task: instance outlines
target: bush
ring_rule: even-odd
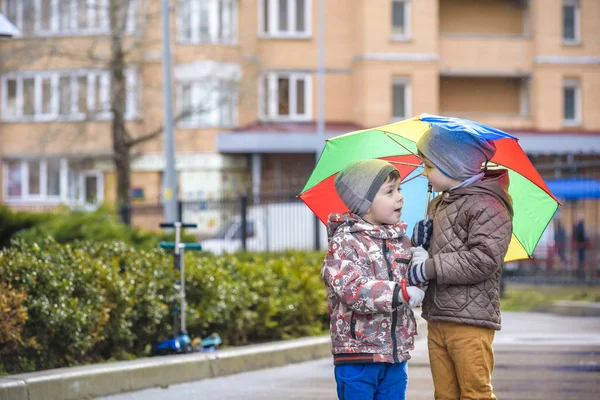
[[[23,343],[21,336],[23,328],[28,318],[27,309],[22,303],[26,300],[27,296],[25,292],[21,290],[15,290],[12,286],[5,283],[0,283],[0,360],[15,353]],[[0,362],[0,372],[4,371],[5,367]],[[27,343],[28,347],[34,343]]]
[[[0,204],[0,248],[7,247],[14,235],[31,228],[45,221],[50,218],[50,215],[46,213],[32,213],[28,212],[14,211],[5,205]]]
[[[170,312],[167,304],[172,303],[174,298],[172,287],[173,278],[169,257],[161,251],[135,251],[122,243],[106,244],[86,244],[79,246],[64,245],[48,240],[41,246],[16,241],[11,248],[0,252],[0,278],[5,283],[26,294],[25,305],[29,317],[21,333],[24,340],[36,342],[36,347],[19,346],[18,351],[2,359],[8,372],[25,372],[30,369],[44,369],[98,361],[114,357],[119,358],[141,354],[146,344],[150,342],[158,335],[167,332]]]
[[[143,356],[148,345],[171,335],[173,308],[180,303],[173,285],[180,273],[174,270],[172,256],[159,249],[147,250],[135,249],[122,242],[104,243],[80,242],[64,245],[48,239],[39,245],[16,240],[11,247],[0,252],[0,304],[1,318],[9,334],[0,329],[0,348],[5,349],[0,362],[0,369],[12,373]],[[282,254],[242,254],[217,257],[208,254],[187,252],[186,257],[186,288],[188,307],[188,332],[194,337],[204,337],[214,332],[219,333],[227,346],[319,334],[327,330],[328,320],[326,296],[319,272],[323,254],[293,252]],[[5,313],[6,308],[17,312]]]
[[[187,300],[191,310],[188,325],[191,331],[204,335],[217,331],[227,344],[235,345],[321,334],[328,328],[328,316],[325,290],[320,275],[320,271],[323,255],[319,253],[290,252],[283,254],[239,254],[217,257],[209,255],[196,256],[190,255],[185,264],[191,266],[186,272]]]
[[[37,213],[15,212],[5,207],[0,208],[0,247],[8,247],[12,238],[18,238],[28,243],[42,243],[46,238],[51,237],[58,243],[71,243],[77,241],[89,241],[107,243],[115,241],[119,241],[138,248],[148,249],[156,249],[161,241],[174,241],[174,233],[158,233],[143,231],[137,228],[131,228],[121,222],[116,212],[105,205],[93,211],[70,210],[66,207],[61,207],[51,213]],[[195,238],[191,235],[184,235],[183,241],[194,242]]]

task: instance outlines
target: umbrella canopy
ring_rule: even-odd
[[[452,130],[460,130],[487,140],[493,140],[497,149],[489,168],[504,168],[508,170],[510,181],[509,193],[512,197],[514,210],[513,227],[513,234],[505,260],[507,262],[530,257],[547,225],[551,220],[559,205],[556,199],[519,145],[516,138],[502,131],[477,122],[464,119],[443,117],[429,114],[422,114],[413,118],[376,128],[348,133],[328,140],[317,165],[299,196],[322,222],[326,223],[328,215],[333,212],[344,212],[348,211],[335,190],[334,183],[335,175],[353,161],[378,158],[392,162],[400,172],[404,182],[408,177],[417,175],[416,169],[421,165],[421,160],[417,155],[416,142],[433,124]],[[406,205],[419,203],[424,204],[426,197],[425,191],[421,194],[419,189],[407,191],[402,187]],[[423,213],[407,215],[406,208],[403,212],[403,219],[420,220]]]

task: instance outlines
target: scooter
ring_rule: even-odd
[[[185,249],[194,250],[202,250],[200,243],[181,243],[181,238],[182,228],[195,228],[198,224],[175,222],[173,223],[161,223],[160,228],[175,228],[175,242],[161,242],[160,247],[164,249],[172,249],[174,256],[174,268],[180,270],[180,282],[175,286],[179,288],[180,300],[180,308],[174,307],[173,336],[152,346],[151,355],[181,354],[190,353],[194,351],[214,351],[222,342],[219,334],[214,334],[202,340],[195,339],[195,343],[193,343],[186,329],[186,323],[185,312],[186,308],[185,299],[185,276],[184,253]]]

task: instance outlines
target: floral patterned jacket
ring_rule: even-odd
[[[405,234],[406,224],[374,226],[353,213],[338,214],[334,213],[329,216],[328,225],[329,246],[322,270],[322,277],[325,282],[329,308],[332,349],[335,364],[381,362],[398,363],[410,358],[409,351],[413,349],[414,336],[416,332],[416,325],[412,309],[406,304],[398,301],[398,295],[401,289],[400,282],[406,273],[411,256],[410,248],[410,239]]]

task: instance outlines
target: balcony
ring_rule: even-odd
[[[471,119],[502,129],[512,130],[533,128],[533,122],[529,110],[529,80],[517,78],[467,77],[442,77],[440,79],[440,103],[439,108],[441,115]]]
[[[533,44],[532,40],[523,36],[507,36],[475,34],[448,34],[442,34],[440,41],[440,74],[451,76],[511,76],[516,77],[528,75],[532,71],[534,54]]]
[[[495,76],[518,77],[531,73],[534,53],[533,43],[530,37],[530,8],[527,1],[521,0],[439,0],[440,66],[442,75],[457,76]]]

